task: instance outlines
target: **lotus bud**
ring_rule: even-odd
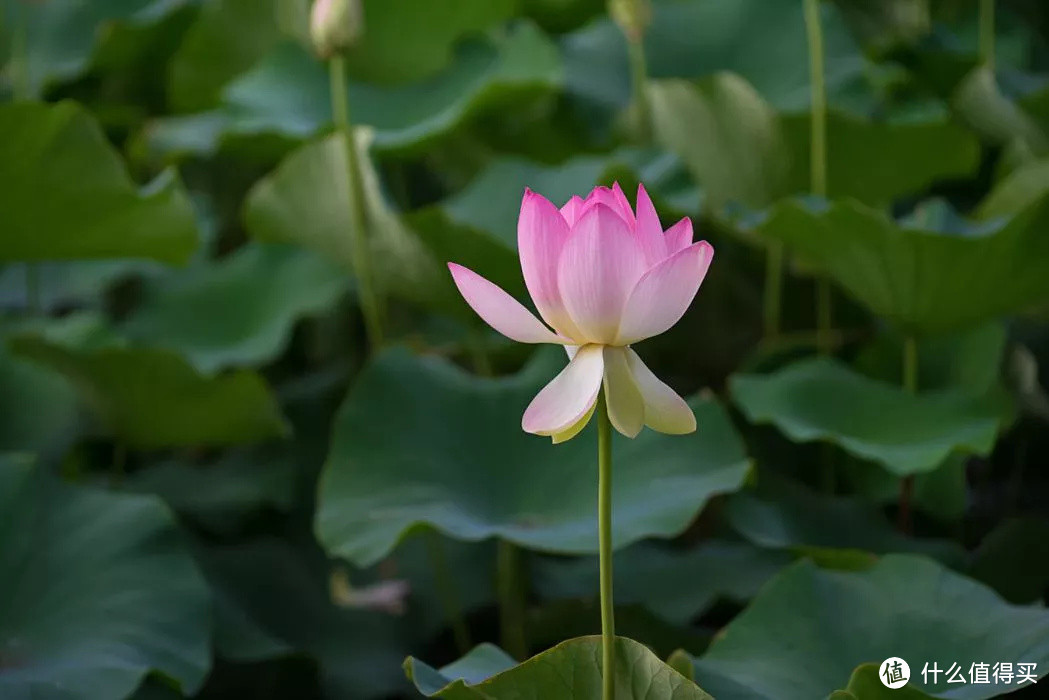
[[[627,38],[633,42],[640,42],[651,20],[651,8],[649,0],[608,0],[608,6],[609,12],[614,21],[618,24]]]
[[[321,58],[326,59],[344,52],[353,46],[363,32],[363,18],[361,0],[315,0],[312,7],[310,21],[310,34],[314,49]]]

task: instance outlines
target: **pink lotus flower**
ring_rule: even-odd
[[[552,437],[555,443],[570,439],[583,429],[592,415],[602,384],[612,425],[625,436],[635,437],[645,425],[662,433],[683,434],[696,430],[695,417],[686,402],[647,368],[630,345],[668,330],[681,318],[695,296],[711,262],[714,249],[706,242],[692,243],[693,229],[687,217],[664,232],[652,203],[643,186],[638,187],[636,216],[618,183],[611,188],[596,187],[585,200],[575,196],[559,210],[544,197],[526,189],[518,222],[518,247],[525,284],[545,325],[504,290],[468,269],[454,263],[448,263],[456,285],[468,304],[494,329],[517,342],[565,345],[571,360],[567,367],[539,392],[523,414],[522,427],[527,432]]]

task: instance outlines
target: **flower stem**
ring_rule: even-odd
[[[827,197],[827,135],[826,131],[827,115],[823,36],[820,15],[819,0],[803,0],[805,22],[810,61],[811,93],[810,172],[812,194],[822,198]],[[832,292],[829,282],[822,274],[817,280],[816,302],[817,308],[817,343],[821,354],[830,354],[833,322]]]
[[[367,236],[367,216],[360,165],[350,117],[344,58],[340,55],[334,55],[329,61],[330,92],[332,107],[333,120],[343,139],[346,153],[352,263],[369,343],[372,349],[380,347],[383,342],[380,301],[375,286],[371,268],[371,259]]]
[[[12,83],[12,98],[16,103],[33,100],[33,94],[30,77],[30,67],[28,47],[29,21],[30,8],[24,3],[16,3],[13,12],[16,16],[13,22],[14,28],[11,40],[10,58]],[[40,300],[40,265],[35,262],[25,262],[25,280],[26,308],[30,314],[36,316],[40,314],[42,307]]]
[[[993,72],[995,67],[995,0],[980,0],[979,13],[979,54],[982,63]]]
[[[524,630],[524,602],[522,593],[520,569],[520,554],[513,543],[500,539],[498,543],[497,556],[497,585],[499,602],[500,638],[503,649],[516,659],[523,660],[527,658],[528,648]]]
[[[903,350],[903,386],[906,391],[912,394],[917,393],[918,379],[918,355],[916,339],[912,336],[907,336],[904,341]],[[898,501],[898,529],[902,532],[907,533],[911,532],[911,506],[914,484],[914,475],[908,475],[901,480]]]
[[[599,395],[597,409],[599,484],[598,511],[599,537],[600,595],[602,634],[602,700],[613,700],[615,692],[614,688],[615,668],[614,643],[615,639],[613,595],[612,540],[612,448],[611,427],[603,392]]]
[[[43,309],[41,289],[41,275],[40,264],[33,262],[27,262],[25,265],[25,282],[26,308],[29,313],[34,316],[39,316]]]
[[[766,250],[766,264],[764,294],[764,334],[767,341],[779,337],[781,328],[782,289],[783,285],[783,261],[784,253],[783,244],[779,242],[770,242]]]
[[[426,546],[434,576],[434,581],[438,597],[444,610],[445,615],[450,624],[457,649],[462,656],[468,653],[472,646],[468,629],[454,583],[449,573],[447,562],[444,553],[443,543],[437,533],[430,531],[428,535]]]
[[[633,37],[628,36],[627,40],[631,78],[632,90],[636,108],[638,132],[639,139],[644,146],[651,143],[653,133],[652,122],[652,112],[647,89],[647,63],[644,51],[643,39],[641,36]]]

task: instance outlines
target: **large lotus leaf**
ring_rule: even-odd
[[[291,511],[296,492],[297,465],[288,450],[271,449],[231,453],[215,463],[196,465],[184,460],[169,460],[135,472],[121,482],[125,490],[158,495],[178,514],[209,530],[223,532],[234,531],[248,519],[268,510]]]
[[[413,81],[428,77],[445,68],[453,59],[454,44],[462,36],[481,32],[496,23],[511,17],[517,9],[518,0],[490,0],[480,3],[473,0],[445,0],[438,4],[425,0],[384,0],[384,2],[363,2],[363,25],[365,29],[361,38],[346,54],[347,69],[353,76],[366,81]]]
[[[917,370],[919,390],[963,389],[972,394],[983,394],[992,389],[999,381],[1007,337],[1005,327],[1001,322],[995,321],[960,332],[924,339],[917,346]],[[867,375],[890,382],[902,383],[903,339],[896,334],[885,333],[860,350],[852,365]]]
[[[0,344],[0,417],[0,452],[15,451],[47,452],[66,441],[62,439],[71,435],[77,424],[76,392],[66,379],[55,372],[28,360],[13,356]]]
[[[732,398],[751,422],[772,424],[794,441],[805,442],[823,440],[833,442],[855,456],[874,461],[900,476],[933,470],[953,452],[989,454],[1007,415],[1007,400],[997,392],[984,396],[973,396],[961,391],[926,392],[914,395],[899,386],[862,376],[836,360],[817,358],[798,362],[768,375],[735,375],[731,381]]]
[[[639,603],[662,619],[677,625],[685,625],[720,599],[744,602],[755,594],[763,584],[793,558],[787,553],[758,548],[747,543],[727,541],[711,541],[692,549],[669,548],[649,543],[636,543],[614,554],[614,588],[616,605]],[[598,561],[593,557],[567,559],[545,557],[533,560],[530,568],[536,589],[541,596],[551,599],[574,597],[596,599],[599,590]]]
[[[21,0],[0,0],[0,15],[5,20],[0,26],[0,38],[6,39],[5,45],[11,45],[15,33],[24,31],[25,57],[13,60],[8,67],[12,82],[21,81],[23,90],[34,96],[52,82],[75,77],[87,67],[104,31],[116,23],[138,26],[154,23],[190,0],[92,0],[88,2],[25,2]]]
[[[210,108],[218,103],[222,88],[234,78],[249,69],[282,39],[277,20],[277,3],[273,0],[218,0],[202,4],[199,15],[186,33],[168,68],[168,93],[173,107],[179,111],[190,111]]]
[[[731,2],[653,2],[653,18],[644,38],[650,78],[699,78],[723,70],[739,74],[777,109],[802,110],[808,106],[811,93],[802,3],[791,0],[738,0]],[[610,20],[604,18],[565,38],[565,60],[568,86],[572,93],[622,106],[631,96],[626,44],[620,29]],[[822,3],[828,88],[833,96],[841,88],[855,81],[864,70],[864,57],[833,4]]]
[[[210,666],[210,594],[178,532],[173,517],[158,499],[63,485],[27,463],[0,459],[0,644],[0,697],[14,700],[112,700],[129,696],[148,673],[159,672],[190,694],[197,691]]]
[[[601,637],[592,636],[571,639],[516,666],[507,655],[491,645],[479,646],[457,662],[437,670],[410,656],[404,663],[405,671],[423,696],[457,700],[524,700],[529,697],[547,700],[597,700],[601,695]],[[616,700],[637,700],[657,698],[661,700],[712,700],[711,696],[658,658],[644,645],[622,636],[615,639],[616,667],[615,665]]]
[[[975,171],[980,161],[979,143],[972,133],[943,118],[899,121],[875,121],[838,110],[830,110],[827,122],[827,174],[828,196],[833,199],[850,197],[872,206],[888,205],[899,197],[920,192],[939,179],[967,177]],[[811,190],[810,157],[810,114],[784,115],[781,123],[790,165],[789,193],[806,192]]]
[[[1032,515],[1007,519],[986,536],[974,553],[970,575],[991,586],[1005,598],[1016,603],[1030,603],[1044,598],[1049,590],[1049,519]]]
[[[375,129],[375,148],[382,152],[417,152],[492,107],[500,107],[559,88],[563,80],[560,59],[552,42],[534,26],[523,22],[491,41],[475,41],[463,44],[454,62],[441,73],[415,84],[384,86],[353,82],[348,85],[350,110],[354,123]],[[331,122],[330,82],[324,66],[297,44],[280,45],[251,70],[225,87],[222,108],[188,118],[160,121],[150,127],[146,136],[148,147],[155,152],[209,154],[215,151],[224,137],[272,134],[298,139],[312,136]]]
[[[129,447],[146,449],[188,445],[220,445],[256,441],[285,434],[287,428],[275,398],[260,375],[244,370],[216,377],[203,377],[178,356],[167,351],[109,346],[90,348],[78,348],[41,336],[24,334],[10,340],[12,350],[54,370],[68,379],[77,390],[94,417],[108,431]]]
[[[522,24],[496,43],[470,43],[464,46],[456,62],[443,72],[421,83],[384,87],[358,83],[349,84],[349,100],[352,117],[356,123],[373,127],[376,132],[376,147],[383,150],[419,148],[430,139],[449,131],[474,111],[493,101],[504,101],[516,91],[558,88],[561,80],[560,64],[555,48],[546,36],[531,24]],[[297,46],[285,46],[228,87],[225,93],[226,105],[244,129],[271,131],[293,136],[309,136],[330,122],[329,82],[324,66]]]
[[[776,113],[747,82],[734,73],[720,73],[695,83],[679,80],[652,81],[648,87],[648,96],[652,106],[653,123],[657,141],[681,158],[703,190],[710,206],[719,207],[732,202],[754,207],[765,207],[787,191],[788,153]]]
[[[78,258],[141,257],[176,263],[185,262],[197,246],[197,232],[192,208],[176,177],[170,172],[157,179],[145,191],[139,192],[126,173],[125,167],[92,118],[75,103],[65,102],[54,105],[23,103],[0,105],[0,208],[4,213],[4,225],[0,233],[0,261],[55,260]]]
[[[271,174],[257,183],[247,197],[244,213],[245,224],[253,236],[263,241],[292,243],[311,248],[353,270],[346,159],[341,137],[333,134],[324,140],[302,146],[294,152]],[[362,165],[365,200],[370,226],[367,232],[374,279],[383,292],[418,303],[445,309],[458,309],[460,305],[446,269],[435,260],[417,237],[386,204],[367,149],[368,131],[359,131],[357,141]]]
[[[946,569],[932,561],[912,555],[888,555],[866,571],[845,572],[821,570],[805,559],[785,570],[768,584],[753,602],[721,632],[705,655],[695,661],[696,681],[721,700],[809,700],[821,698],[845,685],[858,664],[879,663],[892,656],[903,658],[911,668],[911,685],[933,696],[964,700],[980,700],[997,696],[1004,689],[993,684],[947,684],[942,673],[937,684],[923,685],[920,671],[926,662],[947,671],[956,662],[966,675],[972,663],[1036,663],[1038,676],[1049,672],[1049,610],[1009,605],[985,586]]]
[[[1049,198],[1044,198],[992,230],[956,235],[899,225],[884,214],[854,202],[839,202],[817,212],[797,202],[786,202],[775,208],[759,230],[765,237],[783,242],[791,249],[829,275],[853,297],[906,332],[916,334],[946,332],[975,325],[1004,314],[1017,312],[1049,298],[1049,236],[1042,235],[1049,225]]]
[[[727,503],[725,512],[728,523],[739,533],[761,547],[787,550],[831,561],[852,558],[856,561],[875,558],[860,554],[910,553],[924,554],[959,568],[965,560],[964,549],[952,541],[910,538],[901,534],[890,525],[879,510],[853,497],[836,497],[814,493],[788,483],[783,483],[771,488],[759,489],[759,494],[735,493]]]
[[[122,279],[137,273],[147,274],[167,269],[162,264],[142,260],[76,260],[65,262],[13,263],[0,270],[0,308],[24,310],[37,304],[41,310],[50,310],[98,306],[107,292]],[[36,299],[29,298],[29,284],[27,278],[30,274],[35,275],[36,287]]]
[[[275,358],[287,344],[293,325],[299,317],[321,311],[333,303],[349,287],[349,277],[342,268],[311,251],[290,246],[255,243],[246,246],[214,264],[196,267],[149,285],[143,302],[121,328],[123,333],[140,342],[177,351],[203,372],[209,373],[224,367],[263,365]]]
[[[253,661],[297,652],[312,657],[317,662],[326,697],[354,700],[392,696],[406,686],[397,665],[405,657],[407,632],[405,620],[386,612],[338,607],[331,598],[329,563],[313,542],[266,537],[243,544],[214,546],[197,549],[202,568],[217,598],[217,653],[232,660]]]
[[[322,542],[331,553],[365,566],[385,556],[407,532],[427,525],[456,538],[472,541],[498,536],[527,548],[559,553],[597,553],[595,437],[593,427],[561,446],[521,431],[521,414],[534,395],[565,364],[561,352],[541,353],[521,374],[497,380],[473,376],[438,358],[414,357],[402,348],[380,355],[357,379],[335,420],[331,450],[321,480],[316,528]],[[748,460],[723,408],[714,400],[699,398],[691,400],[700,430],[689,436],[669,436],[647,431],[633,441],[616,441],[613,538],[618,548],[648,536],[672,537],[683,530],[712,495],[737,490],[749,468]]]

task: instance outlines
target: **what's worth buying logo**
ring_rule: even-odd
[[[897,657],[891,657],[883,661],[879,669],[879,678],[883,685],[891,689],[897,689],[905,686],[910,679],[910,667],[904,659]]]
[[[1037,671],[1037,664],[1021,662],[972,663],[967,674],[963,671],[963,667],[954,662],[949,669],[941,669],[936,662],[930,663],[926,662],[921,670],[922,684],[934,685],[940,682],[940,674],[944,676],[943,681],[952,684],[1011,684],[1036,683],[1038,678]],[[891,689],[903,688],[911,678],[910,666],[903,658],[891,657],[884,660],[879,667],[879,679],[884,686]]]

